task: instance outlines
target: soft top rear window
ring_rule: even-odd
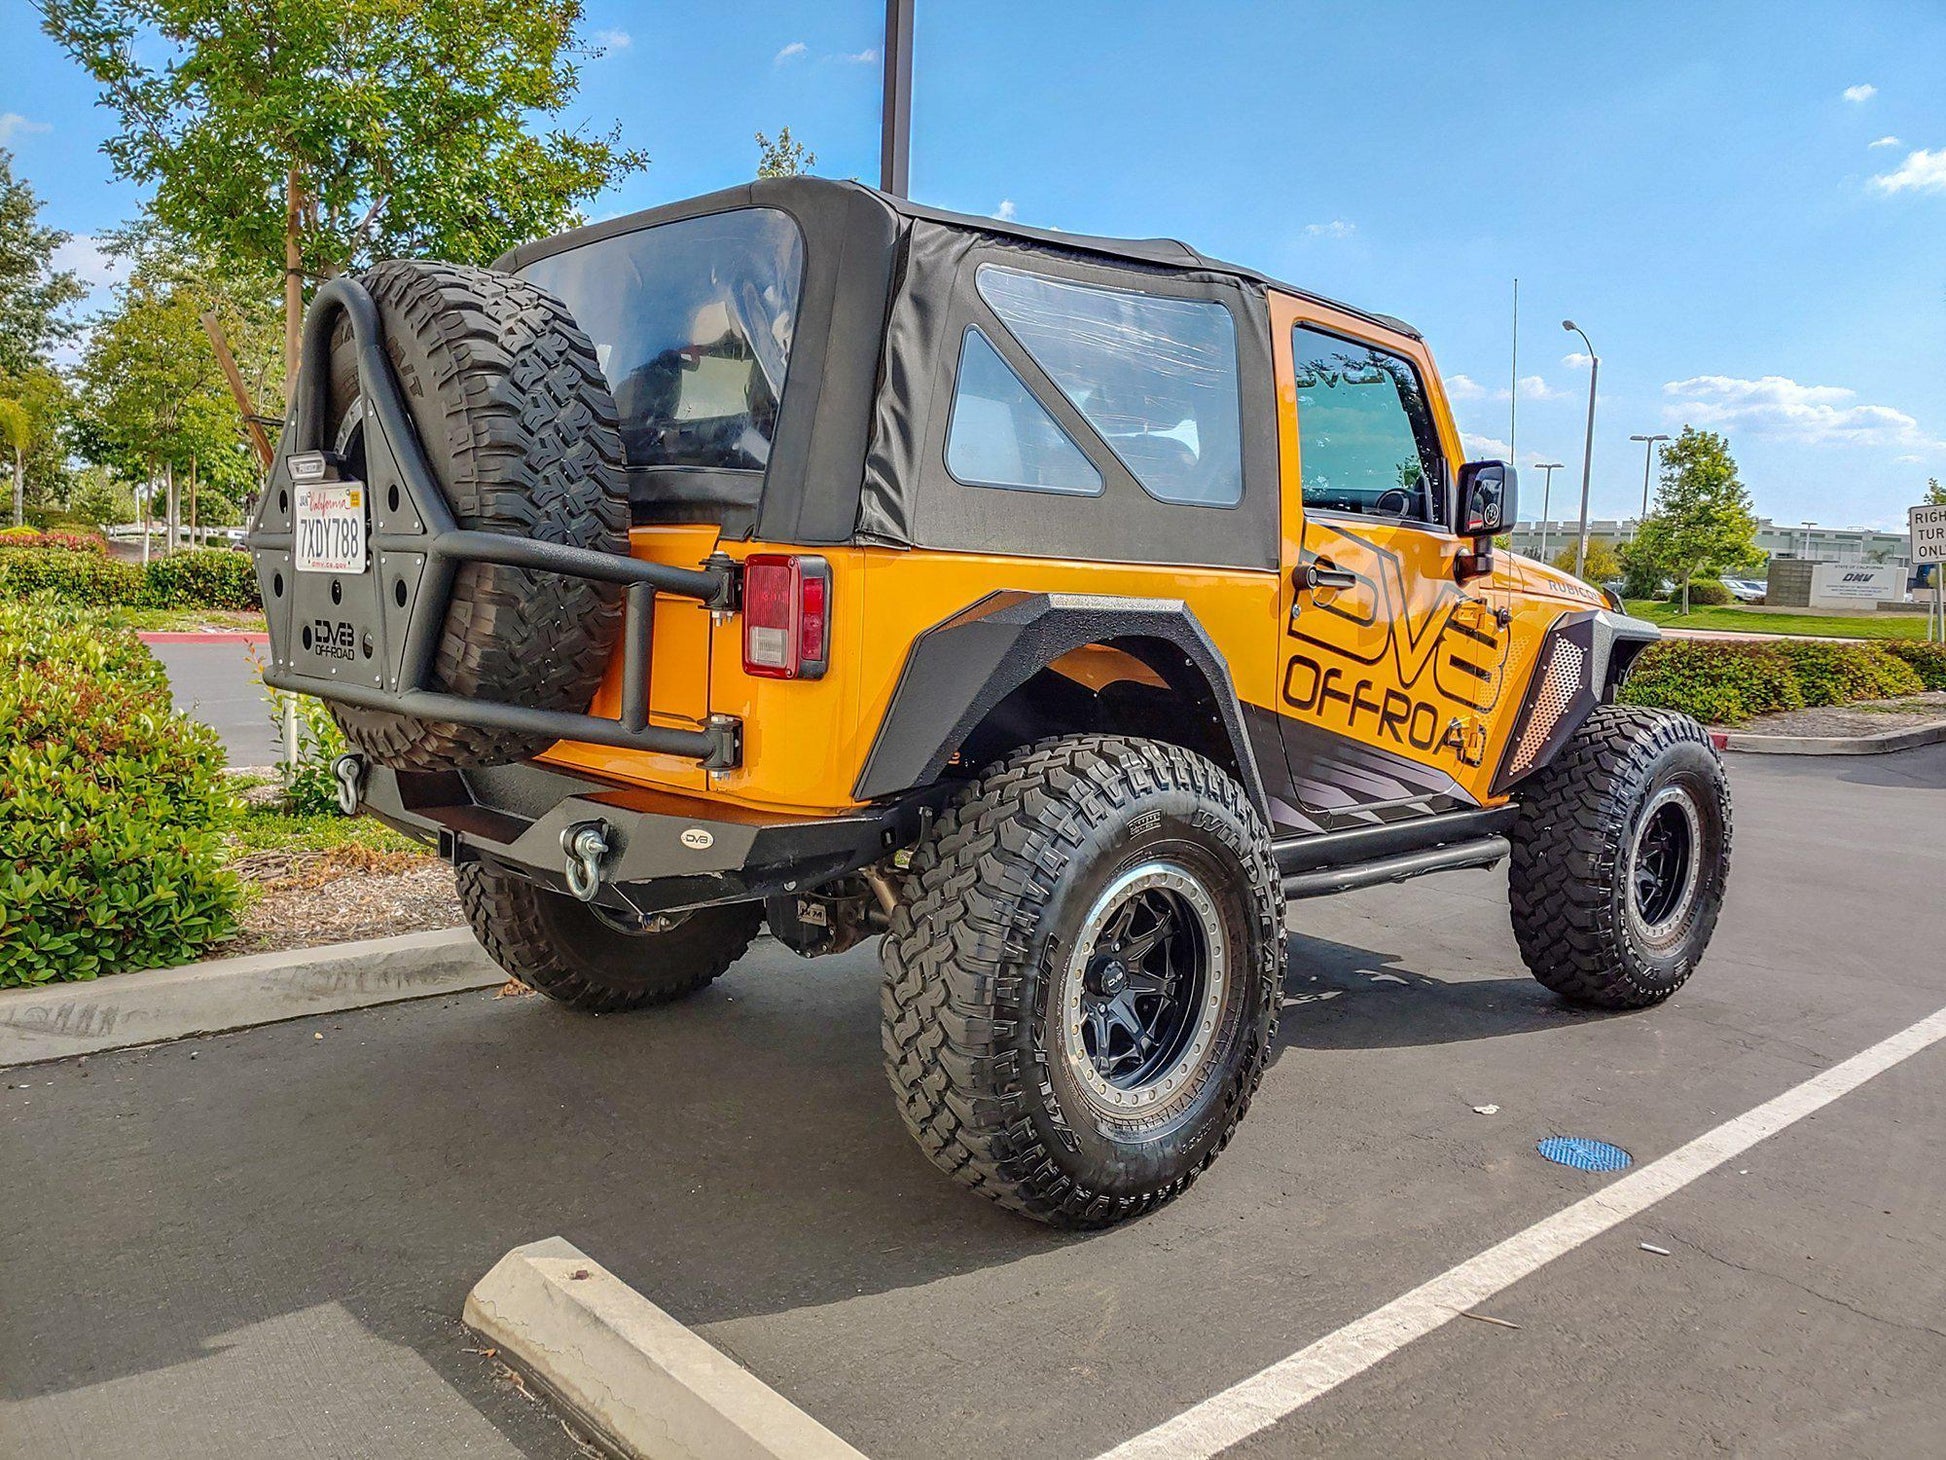
[[[768,465],[796,321],[803,266],[803,241],[795,221],[777,209],[748,208],[669,222],[585,244],[529,263],[519,273],[561,298],[595,345],[597,357],[618,405],[628,464],[635,467],[679,466],[761,471]]]

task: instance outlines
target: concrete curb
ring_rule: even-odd
[[[119,974],[98,980],[0,992],[0,1067],[40,1062],[356,1008],[496,986],[506,980],[466,928],[459,928],[191,964],[165,970]]]
[[[558,1235],[513,1249],[480,1281],[465,1300],[464,1321],[583,1422],[613,1454],[635,1460],[866,1460],[861,1454]]]
[[[212,630],[208,631],[139,631],[137,636],[145,645],[245,644],[267,645],[269,641],[267,632],[255,631]]]
[[[1786,755],[1846,755],[1881,754],[1946,742],[1946,721],[1935,724],[1869,736],[1831,737],[1753,734],[1733,731],[1724,734],[1725,749],[1747,753]]]

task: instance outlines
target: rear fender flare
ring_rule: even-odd
[[[920,634],[911,646],[889,706],[853,790],[859,800],[870,800],[933,783],[991,710],[1016,689],[1064,655],[1090,645],[1135,639],[1161,642],[1182,655],[1177,664],[1150,664],[1176,690],[1194,690],[1184,679],[1193,674],[1210,693],[1244,789],[1260,815],[1269,816],[1264,787],[1225,659],[1188,606],[1180,600],[998,590]]]

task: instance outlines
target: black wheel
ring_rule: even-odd
[[[762,924],[761,908],[755,904],[724,905],[642,919],[627,917],[539,887],[521,877],[483,863],[467,863],[457,871],[457,892],[477,939],[493,959],[514,978],[557,1001],[590,1013],[620,1012],[673,1001],[701,990],[729,969],[743,955]]]
[[[1599,706],[1552,763],[1526,782],[1512,841],[1510,905],[1517,941],[1529,969],[1541,983],[1574,1001],[1609,1008],[1643,1008],[1668,998],[1687,980],[1709,944],[1725,893],[1731,837],[1731,804],[1723,767],[1701,724],[1685,716],[1640,707]]]
[[[968,786],[915,851],[903,900],[883,941],[882,1036],[887,1068],[905,1123],[930,1158],[958,1181],[1016,1211],[1055,1225],[1096,1228],[1148,1211],[1184,1191],[1226,1145],[1260,1081],[1274,1032],[1285,964],[1281,891],[1267,831],[1239,785],[1212,762],[1168,743],[1090,735],[1050,740],[1016,752]]]
[[[433,472],[463,528],[499,532],[625,554],[630,513],[616,410],[590,343],[560,300],[516,277],[452,264],[394,261],[379,264],[360,278],[379,307],[388,352]],[[438,686],[466,696],[547,709],[585,710],[601,680],[620,624],[618,587],[498,565],[467,563],[458,570],[433,669]],[[490,766],[527,758],[552,743],[545,737],[434,722],[333,703],[330,709],[352,744],[380,763],[411,770]],[[350,327],[342,317],[333,338],[326,442],[346,457],[350,475],[364,477],[363,416]]]

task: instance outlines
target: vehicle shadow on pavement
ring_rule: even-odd
[[[1290,1046],[1315,1049],[1395,1048],[1478,1041],[1541,1031],[1613,1017],[1611,1012],[1577,1009],[1529,977],[1437,977],[1402,964],[1400,955],[1356,947],[1324,938],[1293,933],[1288,936],[1289,961],[1275,1057]]]

